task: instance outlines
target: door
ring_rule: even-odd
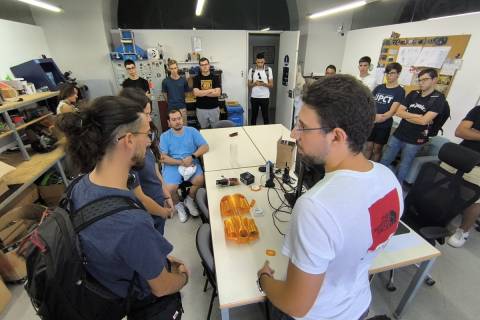
[[[277,91],[276,108],[276,113],[275,118],[277,123],[283,124],[286,128],[291,129],[292,127],[294,108],[294,94],[297,66],[299,41],[300,31],[285,31],[280,34],[280,41],[278,63]]]

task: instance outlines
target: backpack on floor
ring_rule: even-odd
[[[57,208],[44,219],[28,240],[20,247],[20,253],[26,258],[27,270],[27,280],[25,284],[25,288],[38,315],[45,320],[56,320],[65,319],[74,320],[113,319],[121,319],[126,315],[132,296],[136,274],[132,274],[132,279],[125,279],[131,283],[127,298],[120,298],[103,286],[88,273],[85,267],[87,261],[81,247],[78,235],[81,230],[106,217],[125,210],[138,209],[144,208],[131,198],[119,196],[101,198],[92,202],[73,212],[71,210],[70,196],[74,185],[81,178],[77,178],[69,186],[64,197]]]

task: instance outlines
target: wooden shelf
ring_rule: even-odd
[[[35,119],[21,125],[20,125],[14,129],[17,131],[24,129],[29,126],[42,120],[53,114],[54,113],[49,113]],[[7,136],[13,133],[14,132],[13,130],[9,130],[9,131],[1,133],[0,136],[0,138]]]
[[[23,101],[15,102],[4,102],[2,106],[0,106],[0,113],[2,113],[11,110],[20,108],[36,102],[44,100],[53,97],[57,96],[59,94],[58,90],[53,92],[42,92],[29,95],[22,95],[17,98],[19,98],[23,99]]]

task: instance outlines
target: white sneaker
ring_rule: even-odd
[[[185,205],[189,211],[190,214],[195,217],[199,216],[199,212],[196,204],[194,200],[194,199],[187,195],[184,201]]]
[[[187,221],[188,217],[188,216],[185,210],[184,203],[180,202],[175,205],[176,211],[177,211],[180,222],[183,223]]]
[[[469,232],[464,232],[463,229],[459,228],[457,228],[456,232],[448,239],[447,243],[453,247],[454,247],[458,248],[463,246],[469,236]]]

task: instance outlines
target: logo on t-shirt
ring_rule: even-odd
[[[408,108],[409,110],[407,111],[410,111],[414,109],[420,109],[424,114],[426,111],[426,107],[424,105],[417,103],[412,103]]]
[[[387,242],[397,229],[399,221],[400,205],[398,194],[396,189],[392,189],[386,196],[376,201],[369,209],[372,238],[373,242],[368,251],[374,251],[379,247]]]
[[[386,95],[381,93],[377,93],[374,99],[376,102],[384,104],[388,104],[391,103],[394,98],[392,95]]]
[[[213,87],[212,80],[201,80],[201,90],[205,90],[212,89]]]

